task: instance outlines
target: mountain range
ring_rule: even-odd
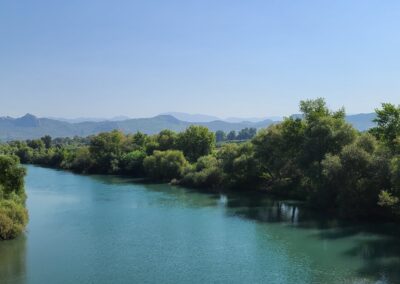
[[[248,121],[232,122],[221,120],[208,120],[212,117],[204,115],[193,115],[190,117],[186,116],[186,120],[182,120],[170,114],[164,114],[148,118],[142,118],[124,119],[124,117],[120,120],[107,120],[87,119],[86,121],[61,119],[45,118],[40,118],[31,114],[27,114],[19,118],[5,117],[0,117],[0,140],[5,141],[21,139],[29,139],[38,138],[48,134],[54,137],[63,137],[86,136],[106,131],[110,131],[114,129],[118,129],[126,133],[133,133],[139,131],[149,134],[153,134],[165,129],[169,129],[177,132],[182,131],[191,125],[201,125],[206,127],[213,131],[222,130],[226,132],[233,130],[238,131],[247,127],[253,127],[258,129],[272,125],[275,121],[271,119],[266,119],[259,121]],[[347,121],[352,124],[361,131],[367,130],[375,125],[372,120],[376,117],[374,113],[362,114],[350,115],[346,117]],[[182,115],[174,114],[182,119]],[[194,117],[201,121],[193,121]]]
[[[166,113],[161,113],[164,115],[170,115],[180,120],[191,122],[210,122],[218,120],[235,123],[240,122],[259,122],[267,120],[278,121],[282,120],[284,118],[280,116],[262,117],[234,117],[220,118],[215,116],[202,114],[193,114],[181,112],[168,112]]]

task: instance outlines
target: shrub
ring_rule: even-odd
[[[22,233],[28,221],[28,215],[27,211],[22,204],[20,204],[12,200],[2,200],[0,203],[0,239],[4,240],[9,239],[15,238],[17,236]]]
[[[121,170],[124,174],[128,174],[136,177],[141,176],[144,174],[143,161],[146,157],[146,153],[142,151],[138,150],[137,150],[130,152],[122,156],[122,158],[120,162],[120,166]]]
[[[177,143],[178,149],[183,151],[185,155],[190,162],[196,162],[199,157],[204,156],[210,154],[215,145],[215,134],[209,131],[207,127],[201,126],[191,126],[183,132],[178,134]]]
[[[193,187],[210,188],[214,188],[220,186],[222,181],[223,175],[222,169],[220,168],[218,160],[213,156],[210,155],[199,158],[195,166],[185,174],[181,182],[182,185]]]
[[[154,151],[153,155],[149,156],[144,159],[143,164],[145,171],[150,178],[157,180],[169,181],[174,178],[181,178],[185,169],[188,165],[188,163],[184,156],[182,152],[177,150],[169,150],[165,151]]]

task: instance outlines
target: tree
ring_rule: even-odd
[[[179,133],[177,141],[178,150],[182,150],[186,158],[191,162],[195,162],[199,157],[204,156],[210,154],[213,149],[215,145],[215,134],[207,129],[209,128],[201,126],[196,126],[192,125],[183,132]]]
[[[400,216],[400,156],[394,156],[390,161],[390,170],[391,188],[387,188],[382,190],[379,195],[379,203],[378,203],[381,207],[386,208],[394,215],[398,217]]]
[[[100,173],[114,173],[119,171],[118,162],[123,152],[123,146],[126,141],[125,135],[119,131],[115,130],[108,133],[101,133],[93,137],[91,140],[89,148],[90,153],[94,161],[93,167]]]
[[[143,162],[146,156],[146,153],[142,151],[138,150],[134,150],[134,151],[127,153],[123,155],[120,164],[121,170],[124,174],[128,174],[132,176],[139,177],[143,176],[144,174]]]
[[[24,177],[26,173],[25,168],[21,167],[18,160],[17,156],[0,155],[0,198],[10,198],[15,194],[21,201],[25,201],[24,181]]]
[[[236,131],[233,130],[229,132],[227,136],[227,140],[231,141],[236,140]]]
[[[0,240],[15,238],[18,235],[24,230],[28,220],[28,214],[25,208],[25,204],[24,177],[26,173],[24,168],[20,166],[17,156],[0,155]]]
[[[35,150],[42,150],[46,147],[45,146],[44,142],[40,139],[35,139],[37,140],[27,140],[27,145],[31,148]]]
[[[259,181],[260,173],[259,168],[259,164],[256,160],[254,156],[253,145],[250,143],[245,143],[241,145],[235,144],[226,144],[221,147],[217,154],[218,159],[224,174],[224,185],[228,187],[239,188],[245,186],[251,186],[255,185]]]
[[[12,239],[16,237],[21,234],[24,230],[28,221],[28,214],[26,209],[22,204],[17,202],[13,200],[0,200],[0,240]]]
[[[25,143],[20,145],[19,146],[16,150],[15,153],[19,158],[22,163],[28,163],[32,162],[33,152],[34,152],[32,148],[28,146]]]
[[[377,139],[383,141],[389,148],[393,152],[400,153],[400,106],[396,106],[392,104],[388,103],[382,103],[382,109],[376,109],[377,118],[373,121],[377,123],[377,127],[371,129],[370,132],[375,135]]]
[[[78,148],[69,155],[69,159],[64,159],[64,161],[60,163],[63,168],[70,169],[76,172],[81,173],[86,173],[91,172],[94,162],[89,147],[85,146]],[[71,160],[69,161],[67,162],[67,160]],[[65,164],[67,163],[69,162],[69,164]]]
[[[224,131],[220,130],[218,130],[218,132],[217,130],[215,134],[216,138],[216,142],[222,142],[226,140],[227,139],[226,134]]]
[[[247,140],[251,139],[256,135],[257,131],[257,129],[255,128],[245,128],[241,130],[240,130],[236,138],[236,139],[241,140]]]
[[[292,183],[298,180],[300,173],[299,161],[303,147],[304,139],[305,124],[301,119],[287,118],[281,123],[279,124],[272,125],[266,129],[261,130],[252,141],[256,158],[260,163],[262,175],[269,183],[279,184],[286,183]]]
[[[44,144],[46,149],[49,149],[51,147],[52,141],[52,137],[48,135],[41,137],[41,141],[42,140]]]
[[[303,115],[303,116],[307,122],[310,122],[318,120],[319,118],[326,117],[331,115],[331,113],[327,107],[326,104],[325,100],[322,98],[318,98],[314,100],[302,100],[300,103],[300,109]],[[339,115],[343,114],[344,117],[344,113],[340,112],[339,111]]]
[[[155,150],[160,150],[160,145],[157,141],[157,137],[155,136],[150,136],[152,137],[148,137],[148,138],[144,146],[145,147],[137,148],[140,149],[144,148],[147,155],[152,155]]]
[[[175,150],[160,151],[156,150],[153,155],[149,156],[144,159],[143,164],[145,171],[150,178],[157,180],[169,181],[175,178],[177,179],[182,177],[185,169],[188,165],[188,163],[181,151]]]
[[[320,189],[313,197],[315,203],[326,208],[338,208],[340,213],[344,216],[348,216],[353,218],[362,217],[366,217],[372,215],[376,215],[379,210],[378,206],[380,191],[390,188],[390,181],[389,160],[379,152],[375,142],[370,136],[363,134],[353,143],[344,147],[339,154],[335,155],[329,154],[322,162],[323,170],[324,184]]]
[[[162,130],[156,137],[156,141],[157,141],[159,146],[159,150],[163,151],[168,150],[174,149],[176,148],[177,138],[178,137],[176,133],[170,130],[169,130],[165,129],[167,130]]]
[[[333,112],[328,109],[324,100],[320,98],[315,100],[301,101],[300,108],[303,114],[305,120],[304,139],[301,161],[301,166],[308,178],[307,181],[309,187],[320,187],[322,168],[321,162],[327,154],[336,154],[340,152],[343,147],[353,142],[356,137],[356,131],[350,124],[346,123],[344,109]]]
[[[221,186],[223,178],[223,173],[220,167],[219,162],[214,155],[204,156],[199,158],[194,167],[186,172],[180,183],[181,184],[186,186],[204,188],[215,188]]]
[[[144,147],[147,141],[147,135],[139,131],[132,136],[133,142],[137,147]]]

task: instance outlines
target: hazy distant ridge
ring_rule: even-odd
[[[112,121],[114,120],[97,121],[71,122],[47,118],[39,118],[31,114],[26,114],[25,116],[17,118],[7,117],[0,117],[0,140],[31,139],[47,135],[54,137],[86,136],[116,129],[122,130],[127,133],[133,133],[139,131],[149,134],[157,133],[164,129],[168,129],[176,131],[182,131],[192,124],[205,126],[213,131],[222,130],[226,132],[233,130],[237,131],[247,127],[253,127],[259,129],[268,126],[275,122],[269,118],[258,122],[243,121],[241,122],[229,122],[221,120],[205,121],[187,121],[181,120],[171,115],[160,115],[149,118],[138,118]],[[363,131],[374,126],[372,121],[375,116],[374,112],[373,113],[363,114],[350,115],[346,117],[347,121],[351,123],[358,129]],[[198,117],[202,116],[203,120],[212,117],[201,115],[193,115],[192,118]]]

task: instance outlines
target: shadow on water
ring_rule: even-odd
[[[0,279],[7,279],[10,281],[6,283],[20,284],[25,283],[26,267],[26,236],[22,236],[14,240],[6,241],[0,241]]]
[[[350,260],[356,259],[361,260],[362,266],[357,268],[358,275],[362,278],[367,277],[371,279],[386,279],[391,283],[400,283],[400,230],[398,225],[392,224],[365,224],[347,222],[324,215],[309,209],[301,202],[276,199],[256,192],[246,193],[227,192],[223,194],[211,193],[202,193],[197,190],[163,184],[152,183],[139,179],[114,176],[90,176],[96,181],[104,184],[128,186],[142,185],[134,190],[144,190],[156,195],[160,205],[173,203],[182,206],[197,208],[204,208],[222,206],[224,214],[230,217],[238,217],[254,221],[258,223],[282,224],[286,228],[296,230],[298,229],[309,232],[306,236],[311,244],[314,240],[331,241],[333,246],[337,240],[346,240],[350,244],[340,251],[343,257]],[[0,242],[0,279],[5,275],[21,275],[9,270],[14,269],[25,270],[25,246],[16,245],[13,252],[13,246],[2,247]],[[299,234],[293,231],[292,236],[295,240]],[[289,234],[287,230],[281,234]],[[328,263],[330,268],[333,263]]]
[[[390,283],[399,283],[400,279],[400,229],[394,224],[379,224],[346,222],[307,208],[302,202],[274,198],[256,192],[250,193],[229,192],[222,194],[208,192],[204,193],[197,190],[154,183],[139,183],[149,192],[160,194],[160,202],[175,202],[180,205],[197,208],[224,206],[224,213],[230,217],[239,217],[261,223],[282,224],[294,230],[298,229],[309,230],[308,238],[325,241],[346,240],[353,242],[351,246],[343,252],[343,257],[351,259],[357,258],[362,260],[362,265],[357,272],[360,277],[378,280],[386,279]],[[137,183],[141,181],[126,178],[114,177],[95,177],[101,181],[122,184]]]
[[[227,216],[244,218],[261,223],[283,224],[290,228],[308,230],[312,232],[309,237],[321,240],[350,240],[354,242],[351,247],[343,252],[343,257],[362,259],[363,266],[357,270],[360,277],[367,277],[378,280],[386,279],[390,283],[400,283],[400,229],[394,224],[384,224],[354,223],[338,220],[334,218],[309,209],[302,202],[276,199],[257,192],[247,193],[228,192],[221,194],[207,192],[203,193],[196,190],[150,182],[145,182],[141,179],[123,178],[115,176],[91,176],[101,183],[126,185],[139,183],[148,191],[160,195],[160,202],[175,202],[184,206],[199,208],[204,207],[224,206]]]
[[[137,183],[143,184],[147,183],[145,179],[141,178],[124,177],[113,175],[90,175],[89,177],[100,183],[114,185],[118,184],[127,185]]]
[[[282,223],[294,228],[307,229],[313,230],[317,229],[317,233],[312,233],[310,237],[322,240],[333,240],[357,238],[351,248],[346,250],[343,254],[346,257],[357,258],[362,259],[363,263],[362,267],[357,271],[360,277],[367,277],[387,281],[390,283],[400,283],[400,228],[396,224],[390,223],[379,224],[375,223],[360,223],[348,222],[324,215],[309,209],[300,202],[279,200],[257,194],[246,195],[240,194],[229,194],[228,201],[229,215],[250,219],[257,222],[266,223]]]
[[[379,233],[380,230],[383,238],[375,239],[367,239],[359,242],[351,249],[345,252],[347,256],[364,258],[366,264],[359,270],[359,274],[362,275],[375,276],[382,273],[391,283],[400,283],[400,253],[399,230],[387,227],[388,231],[382,232],[382,227],[379,227],[374,230],[372,229],[368,232]]]

